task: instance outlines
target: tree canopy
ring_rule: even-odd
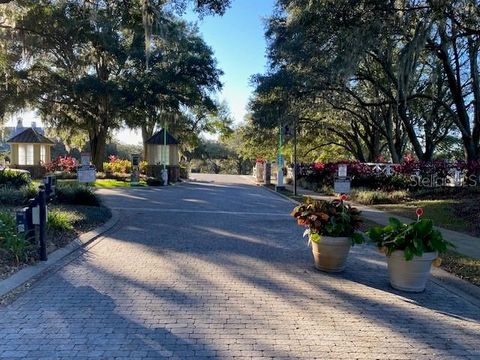
[[[373,161],[383,155],[398,163],[406,151],[412,152],[421,160],[430,161],[436,156],[436,150],[443,148],[452,136],[461,136],[466,160],[473,161],[480,159],[480,91],[478,57],[480,42],[480,19],[479,2],[474,0],[457,0],[448,2],[422,1],[340,0],[336,1],[278,0],[276,12],[267,22],[269,68],[266,74],[253,76],[256,91],[250,105],[255,125],[269,128],[297,120],[300,137],[311,139],[311,148],[334,145],[345,149],[356,158],[363,161]]]
[[[181,20],[174,13],[184,11],[188,1],[65,1],[26,1],[10,2],[0,8],[0,46],[3,50],[0,59],[0,65],[5,77],[5,89],[0,90],[2,101],[1,116],[13,106],[30,106],[38,109],[44,121],[59,130],[75,129],[87,133],[94,164],[101,170],[104,158],[106,140],[113,130],[126,124],[133,128],[141,128],[145,137],[151,135],[159,122],[164,123],[168,114],[180,115],[193,109],[201,109],[207,112],[215,112],[218,106],[212,96],[221,86],[219,78],[222,73],[217,67],[213,52],[203,40],[195,27]],[[196,1],[196,10],[204,14],[210,12],[222,14],[229,5],[228,1]],[[145,18],[151,11],[154,17],[146,25]],[[182,118],[196,122],[193,118],[185,116]],[[189,128],[183,120],[184,128]]]

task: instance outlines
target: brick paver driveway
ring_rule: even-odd
[[[0,310],[0,357],[59,358],[209,358],[277,358],[334,359],[375,358],[413,359],[480,358],[480,309],[477,304],[435,283],[430,283],[425,293],[410,295],[389,289],[383,257],[367,246],[355,247],[344,274],[330,275],[314,271],[309,251],[301,238],[302,231],[288,215],[293,204],[241,178],[203,176],[199,181],[167,188],[102,190],[107,203],[122,215],[119,224],[90,250],[38,283],[14,302]]]

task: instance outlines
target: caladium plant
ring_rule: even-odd
[[[454,245],[444,239],[441,232],[434,228],[432,219],[422,219],[423,209],[416,209],[417,220],[409,224],[405,224],[395,218],[390,218],[388,226],[382,227],[374,227],[367,231],[368,236],[378,247],[381,251],[386,253],[387,256],[391,255],[393,251],[399,250],[404,251],[404,256],[407,261],[411,260],[416,256],[421,257],[424,252],[432,252],[443,253],[447,251],[449,247],[454,247]]]
[[[307,198],[304,203],[302,203],[293,209],[291,215],[296,218],[299,225],[307,227],[303,236],[308,236],[310,241],[317,242],[321,241],[321,236],[342,237],[352,237],[352,243],[360,243],[364,242],[363,236],[357,231],[362,221],[360,215],[360,211],[345,202],[346,197],[330,201],[316,200],[311,198]]]

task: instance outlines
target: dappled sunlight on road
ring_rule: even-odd
[[[299,358],[438,358],[470,355],[479,350],[480,324],[480,308],[437,284],[430,282],[424,294],[405,294],[389,287],[384,257],[371,246],[353,246],[345,272],[341,274],[320,273],[313,268],[310,251],[302,238],[302,230],[289,215],[292,204],[265,190],[252,186],[208,188],[215,193],[201,191],[196,183],[150,193],[148,203],[143,199],[125,198],[115,191],[106,198],[109,205],[119,208],[121,221],[115,229],[84,254],[28,292],[0,314],[0,335],[13,337],[10,324],[21,326],[26,320],[43,331],[31,333],[32,342],[40,338],[54,343],[59,335],[67,345],[103,350],[106,356],[112,351],[146,351],[151,357],[200,358],[250,357]],[[157,201],[173,204],[160,212],[153,204]],[[20,311],[26,311],[27,317],[18,317]],[[269,207],[260,205],[268,199]],[[55,325],[41,326],[52,321]]]

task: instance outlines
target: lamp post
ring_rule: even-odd
[[[293,164],[294,162],[293,173],[293,190],[294,196],[297,196],[297,120],[295,117],[294,122],[294,133],[293,142],[294,148],[294,159]]]
[[[282,152],[283,140],[284,132],[284,128],[282,124],[280,124],[279,135],[279,141],[277,155],[277,180],[276,191],[278,191],[284,189],[283,178],[283,169],[284,161]]]
[[[168,185],[168,176],[167,163],[169,155],[168,153],[167,138],[166,119],[164,119],[163,130],[164,134],[164,142],[162,152],[162,156],[163,168],[161,176],[162,176],[163,185],[166,186]]]

